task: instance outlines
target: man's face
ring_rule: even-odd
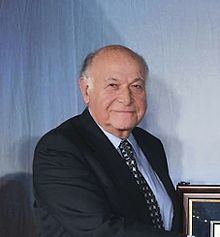
[[[97,55],[94,59],[88,73],[88,79],[84,79],[80,80],[80,86],[84,99],[87,104],[92,115],[96,122],[107,131],[118,137],[124,138],[128,137],[133,128],[140,122],[144,115],[146,110],[145,72],[144,68],[135,57],[126,52],[117,50],[106,50]]]

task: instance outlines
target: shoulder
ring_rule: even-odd
[[[74,142],[75,143],[79,142],[80,140],[80,134],[82,133],[82,129],[80,129],[80,116],[82,115],[77,115],[63,122],[55,128],[49,131],[40,138],[39,140],[36,148],[43,146],[48,146],[46,147],[52,146],[61,147],[66,145],[72,146]]]
[[[80,128],[78,123],[78,119],[79,115],[69,119],[65,121],[57,127],[51,130],[41,137],[36,146],[34,152],[33,166],[33,170],[36,178],[36,174],[40,174],[43,172],[42,169],[46,172],[49,169],[57,169],[58,171],[62,168],[69,167],[81,167],[82,170],[85,165],[87,166],[87,162],[84,155],[84,151],[86,147],[82,135],[83,131],[80,132]]]

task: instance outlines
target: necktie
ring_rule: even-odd
[[[157,201],[153,192],[141,173],[138,169],[131,144],[126,140],[122,140],[119,146],[121,153],[134,177],[137,184],[138,184],[139,188],[143,194],[147,204],[147,207],[150,212],[151,217],[154,229],[155,228],[160,229],[164,229],[163,222],[160,211]]]

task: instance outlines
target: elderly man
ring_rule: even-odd
[[[70,119],[45,135],[38,144],[35,153],[33,171],[34,177],[35,203],[36,211],[39,217],[42,236],[51,237],[61,236],[88,237],[169,237],[177,237],[178,223],[178,215],[175,190],[170,179],[164,150],[160,140],[142,129],[135,126],[142,120],[146,110],[146,91],[145,86],[148,69],[147,65],[142,57],[128,48],[118,45],[109,45],[87,56],[84,62],[79,83],[82,94],[87,107],[83,113]]]

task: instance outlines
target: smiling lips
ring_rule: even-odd
[[[119,110],[115,110],[114,112],[121,113],[134,113],[135,111],[134,110],[130,110],[126,111],[122,110],[118,111]]]

